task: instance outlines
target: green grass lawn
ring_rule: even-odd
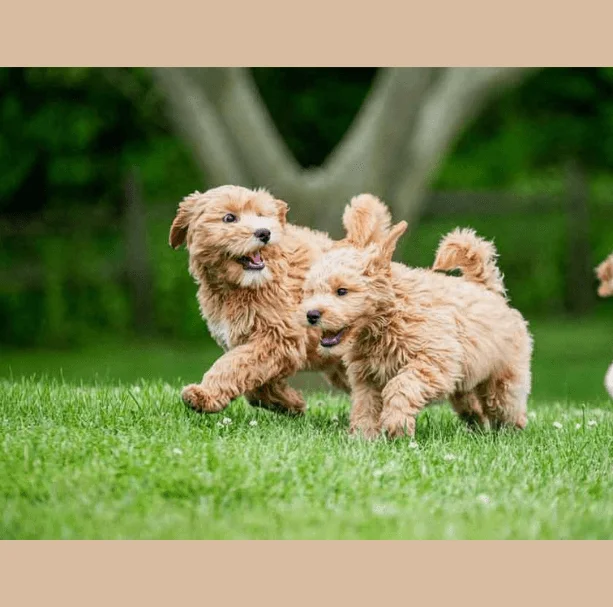
[[[180,405],[175,388],[161,382],[147,382],[140,386],[85,388],[28,380],[0,383],[1,412],[0,457],[0,538],[613,538],[613,414],[604,402],[597,406],[535,405],[529,428],[523,433],[470,435],[446,407],[435,407],[419,417],[416,443],[352,440],[346,435],[348,404],[345,398],[312,395],[308,414],[302,419],[290,419],[235,403],[219,416],[199,416]]]
[[[416,441],[368,442],[347,437],[349,401],[345,396],[311,393],[307,416],[295,420],[251,408],[239,399],[220,415],[198,416],[179,402],[181,382],[198,378],[218,352],[192,346],[105,344],[75,352],[3,352],[0,368],[0,534],[4,538],[613,538],[613,407],[603,390],[602,379],[613,350],[609,326],[603,320],[583,323],[535,323],[534,396],[530,404],[530,427],[524,432],[469,434],[446,406],[434,407],[419,416]],[[28,375],[45,372],[49,377],[31,379]]]

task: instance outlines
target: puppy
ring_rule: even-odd
[[[525,321],[519,312],[509,307],[493,244],[480,239],[471,230],[457,230],[442,239],[432,270],[411,268],[391,261],[397,242],[408,225],[403,221],[384,234],[377,244],[370,239],[378,221],[374,219],[364,233],[364,223],[346,222],[347,237],[344,244],[329,251],[310,269],[305,282],[305,299],[302,305],[305,323],[322,328],[320,348],[341,357],[346,365],[352,392],[350,431],[372,439],[384,431],[391,437],[414,434],[416,417],[423,407],[434,401],[448,398],[459,415],[467,421],[483,426],[524,428],[527,422],[526,403],[530,391],[532,340]],[[441,272],[456,269],[462,270],[463,277],[449,276]]]
[[[600,282],[598,289],[598,295],[602,297],[608,297],[613,295],[613,253],[608,258],[603,261],[595,270],[597,277]],[[613,362],[609,368],[605,376],[605,386],[611,398],[613,398]]]
[[[298,414],[306,410],[303,396],[288,385],[285,379],[302,369],[324,369],[330,382],[347,392],[348,386],[340,356],[319,356],[317,330],[305,328],[298,318],[304,278],[308,269],[334,242],[323,233],[293,226],[286,222],[287,204],[264,190],[252,190],[237,186],[227,185],[187,196],[180,204],[170,230],[169,242],[174,249],[186,242],[189,255],[189,269],[198,286],[197,296],[202,316],[207,322],[210,333],[225,352],[204,375],[201,383],[186,386],[182,392],[183,401],[196,411],[211,413],[222,411],[230,401],[244,394],[252,405]]]
[[[598,295],[602,297],[608,297],[613,295],[613,253],[595,268],[595,272],[597,277],[600,282],[598,289]]]

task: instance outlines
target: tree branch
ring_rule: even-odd
[[[377,74],[370,91],[347,132],[325,162],[321,170],[328,180],[352,183],[353,192],[366,189],[382,195],[384,192],[388,174],[404,134],[420,106],[420,102],[432,81],[434,70],[427,68],[381,68]]]
[[[208,96],[216,106],[226,126],[228,133],[234,144],[236,150],[256,184],[273,188],[286,188],[288,183],[299,179],[302,169],[281,136],[264,103],[248,68],[231,68],[223,71],[223,80],[204,77],[199,78]]]
[[[209,179],[209,185],[213,186],[228,183],[241,183],[248,184],[250,180],[233,147],[217,110],[184,69],[178,68],[152,68],[153,77],[165,94],[169,105],[168,114],[171,121],[192,149],[196,159]]]
[[[404,168],[390,198],[393,211],[396,217],[414,218],[419,212],[428,183],[444,155],[460,132],[465,129],[481,110],[486,101],[493,95],[501,92],[510,85],[514,84],[527,74],[528,70],[517,68],[447,68],[444,75],[431,90],[429,96],[424,100],[412,137],[407,141],[403,154]]]

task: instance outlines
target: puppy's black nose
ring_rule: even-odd
[[[317,310],[311,310],[306,313],[307,319],[310,324],[314,325],[318,322],[321,317],[321,312]]]
[[[266,244],[270,239],[271,234],[270,230],[262,228],[259,228],[261,229],[257,229],[254,233],[254,236]]]

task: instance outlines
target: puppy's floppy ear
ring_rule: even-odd
[[[388,234],[374,251],[368,264],[367,271],[372,272],[370,273],[389,269],[391,265],[393,254],[396,248],[398,240],[406,230],[408,226],[407,221],[402,221],[391,228]]]
[[[287,223],[286,216],[289,209],[288,205],[285,201],[278,199],[274,200],[277,210],[277,214],[280,224],[284,227]]]
[[[171,226],[169,236],[169,243],[172,248],[176,249],[185,242],[189,224],[193,215],[196,199],[202,195],[198,192],[194,192],[194,193],[184,198],[182,202],[179,205],[176,216]]]

